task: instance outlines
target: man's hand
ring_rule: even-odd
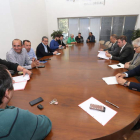
[[[123,85],[125,85],[123,84],[127,81],[121,77],[116,77],[116,79],[118,83],[118,84]]]
[[[105,55],[110,58],[111,57],[111,53],[110,55],[107,51],[105,54]]]
[[[126,74],[124,73],[118,73],[116,76],[116,78],[122,77],[120,78],[126,77]]]
[[[61,46],[63,45],[59,45],[59,48],[63,47]]]
[[[57,54],[59,52],[55,51],[54,50],[53,54]]]
[[[38,60],[34,60],[36,61],[32,61],[31,67],[33,68],[39,66],[39,64],[40,64]]]
[[[66,44],[66,47],[68,47],[68,44]]]
[[[86,40],[89,42],[89,39]]]
[[[130,64],[130,62],[126,62],[128,63],[125,63],[124,68],[129,68]]]
[[[104,51],[104,49],[100,49],[100,51]]]
[[[32,72],[24,68],[23,71],[23,76],[25,76],[25,74],[29,74],[27,75],[31,76]]]

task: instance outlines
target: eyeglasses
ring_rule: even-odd
[[[134,47],[134,49],[140,48],[138,47]]]

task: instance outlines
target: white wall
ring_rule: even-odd
[[[57,18],[70,17],[76,17],[99,16],[120,15],[139,15],[140,13],[139,7],[140,3],[140,0],[105,0],[105,5],[87,5],[79,4],[71,2],[69,3],[65,1],[67,0],[0,0],[0,50],[1,48],[0,54],[0,58],[5,58],[7,50],[8,51],[12,47],[11,43],[14,38],[18,38],[22,40],[27,39],[29,39],[32,43],[32,47],[35,49],[37,45],[41,42],[41,37],[45,35],[49,36],[49,40],[51,40],[50,34],[54,31],[52,30],[57,30],[58,28]],[[140,18],[138,18],[137,24],[136,28],[140,28]]]
[[[34,50],[41,41],[41,37],[45,35],[47,36],[47,18],[45,0],[0,0],[0,50],[1,48],[0,54],[0,58],[1,58],[5,59],[6,55],[6,53],[12,46],[11,44],[13,39],[18,38],[22,40],[26,39],[30,40],[34,49]]]
[[[47,17],[48,23],[48,32],[49,36],[51,34],[53,30],[57,30],[58,28],[57,22],[57,18],[69,17],[73,17],[96,16],[101,16],[120,15],[139,15],[140,13],[139,7],[140,5],[140,0],[105,0],[105,5],[85,5],[72,2],[66,2],[66,0],[46,0],[46,3],[48,18]],[[140,28],[140,18],[138,18],[137,27],[135,28]]]

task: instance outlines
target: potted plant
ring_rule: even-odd
[[[140,29],[136,29],[138,30],[134,30],[133,33],[131,40],[133,41],[134,40],[139,37],[140,37]]]
[[[53,30],[53,33],[51,35],[52,38],[54,39],[56,35],[62,35],[63,31],[61,30],[56,30],[58,31]]]

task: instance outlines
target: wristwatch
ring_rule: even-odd
[[[124,84],[125,87],[129,86],[126,84],[130,81],[126,81]]]

